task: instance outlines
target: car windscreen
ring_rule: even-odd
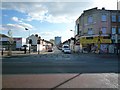
[[[70,48],[68,46],[64,46],[64,48]]]

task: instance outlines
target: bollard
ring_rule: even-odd
[[[2,51],[1,55],[3,56],[3,48]]]
[[[26,48],[25,46],[24,53],[25,55],[26,53]]]
[[[40,53],[38,49],[38,55]]]

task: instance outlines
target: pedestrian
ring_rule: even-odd
[[[89,44],[88,43],[87,48],[88,54],[91,50],[91,45]]]

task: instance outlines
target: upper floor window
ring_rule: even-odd
[[[94,17],[90,16],[88,18],[88,23],[92,23],[93,22],[93,18]]]
[[[118,34],[120,34],[120,26],[118,29]]]
[[[116,28],[114,27],[112,27],[112,34],[116,34]]]
[[[116,22],[116,15],[112,15],[112,22]]]
[[[118,22],[120,22],[120,16],[118,16]]]
[[[101,32],[102,30],[102,34],[106,34],[106,27],[102,27],[102,28]]]
[[[92,28],[88,28],[88,34],[91,35],[93,34],[93,32]]]
[[[103,22],[104,21],[107,21],[107,17],[104,13],[101,18]]]

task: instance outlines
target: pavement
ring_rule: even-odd
[[[38,52],[30,52],[32,53],[26,52],[28,53],[24,54],[24,51],[12,51],[12,55],[10,56],[7,55],[8,51],[4,51],[4,54],[2,56],[0,51],[0,57],[4,58],[5,57],[17,57],[21,56],[19,57],[23,56],[36,55],[38,54]],[[41,52],[40,53],[41,54],[49,54],[47,52],[43,51]]]
[[[3,88],[39,88],[41,90],[40,88],[47,88],[49,90],[56,90],[58,88],[114,88],[112,89],[117,88],[115,89],[119,90],[120,86],[118,83],[118,73],[78,73],[70,74],[66,73],[62,74],[58,73],[60,74],[3,74],[2,77],[2,86],[3,90],[5,89]],[[85,53],[79,53],[86,56],[89,55],[90,55],[98,57],[107,58],[113,58],[117,57],[116,55],[112,54],[93,54],[89,53],[83,54]],[[24,56],[29,56],[29,54],[19,53],[13,53],[11,57],[15,57],[15,56],[19,57]],[[31,53],[32,55],[38,53]],[[47,54],[45,53],[40,53],[43,54]],[[7,57],[5,56],[4,56],[2,57]]]
[[[86,74],[81,74],[78,73],[74,74],[25,74],[19,75],[21,74],[17,75],[3,75],[2,80],[2,88],[48,88],[50,90],[56,90],[58,88],[117,88],[119,87],[118,82],[118,74],[112,73],[104,73],[88,74],[90,73]]]
[[[5,50],[3,55],[2,56],[0,51],[0,57],[4,57],[2,58],[7,57],[14,57],[25,56],[34,55],[38,55],[38,52],[34,52],[28,53],[28,51],[25,55],[24,52],[25,51],[12,51],[12,55],[10,56],[7,55],[8,52],[6,51]],[[113,54],[108,54],[102,53],[102,54],[88,53],[71,53],[74,54],[86,55],[90,55],[104,58],[120,58],[120,53],[119,55]],[[43,51],[39,53],[42,54],[50,54],[55,52],[47,52]],[[56,54],[57,54],[57,53],[56,52]]]

